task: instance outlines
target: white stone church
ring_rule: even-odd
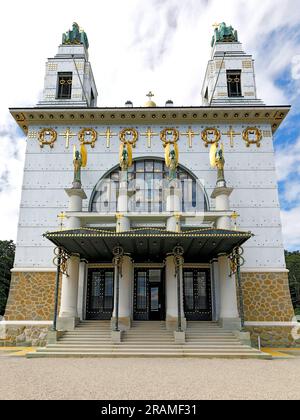
[[[12,284],[4,320],[5,338],[8,342],[42,346],[33,356],[126,356],[265,357],[256,348],[259,340],[263,346],[293,345],[294,313],[290,297],[285,262],[274,156],[273,137],[290,110],[290,106],[268,106],[260,99],[256,88],[254,59],[243,50],[236,31],[224,24],[215,29],[212,46],[198,106],[177,107],[168,97],[165,104],[157,105],[150,91],[146,105],[140,106],[129,101],[122,107],[97,108],[98,93],[89,57],[87,35],[75,24],[64,36],[56,56],[47,60],[43,96],[35,108],[10,109],[14,119],[27,137],[27,144],[15,263],[12,273]]]

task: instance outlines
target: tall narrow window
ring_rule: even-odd
[[[71,99],[72,87],[72,72],[67,72],[69,73],[58,73],[58,82],[57,99]]]
[[[90,106],[93,107],[95,106],[95,97],[92,89],[91,91],[91,97]]]
[[[231,71],[227,71],[227,76],[228,96],[230,97],[241,97],[242,95],[241,82],[241,71],[239,70],[229,70]]]

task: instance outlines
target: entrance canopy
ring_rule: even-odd
[[[173,248],[177,245],[183,246],[184,251],[184,258],[186,262],[197,263],[206,263],[215,257],[222,253],[229,254],[236,247],[242,245],[253,236],[250,232],[244,232],[206,228],[185,230],[179,233],[172,232],[155,228],[151,228],[137,229],[126,232],[118,233],[111,230],[105,230],[97,228],[82,228],[74,230],[67,230],[56,232],[49,232],[43,235],[55,245],[62,248],[69,254],[77,254],[91,263],[107,262],[111,262],[113,258],[112,249],[118,245],[123,247],[125,253],[131,254],[136,262],[161,262],[167,254],[172,252]]]

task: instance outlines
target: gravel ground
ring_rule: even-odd
[[[266,399],[270,400],[279,399],[300,399],[300,359],[267,361],[245,360],[207,360],[185,359],[58,359],[38,359],[28,360],[24,358],[0,357],[0,399],[57,399],[120,400],[154,399],[163,400],[194,399],[198,400],[209,399]]]

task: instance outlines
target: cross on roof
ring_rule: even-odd
[[[150,90],[149,92],[146,96],[150,99],[149,100],[153,99],[151,98],[155,96]]]

